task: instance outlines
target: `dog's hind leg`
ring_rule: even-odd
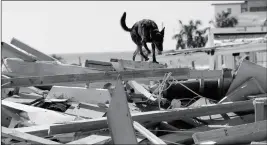
[[[139,50],[138,45],[137,47],[133,54],[133,59],[132,57],[133,61],[135,61],[135,58],[138,53],[139,53]]]
[[[152,49],[153,57],[153,62],[156,63],[160,63],[156,61],[155,50],[155,44],[152,43],[151,45]]]

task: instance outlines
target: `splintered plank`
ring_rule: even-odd
[[[11,45],[12,44],[17,47],[37,57],[39,59],[37,60],[48,61],[55,61],[55,59],[37,50],[26,44],[15,38],[14,37],[11,41]]]
[[[165,74],[171,72],[173,77],[177,79],[185,79],[208,78],[221,78],[222,76],[222,71],[218,70],[211,71],[199,70],[198,71],[194,70],[190,71],[190,69],[186,68],[168,68],[164,69],[160,69],[138,70],[130,71],[130,70],[119,72],[110,71],[104,72],[97,72],[78,74],[72,74],[56,75],[44,76],[38,77],[40,76],[23,77],[9,78],[11,79],[2,78],[2,83],[4,84],[10,82],[12,83],[6,85],[2,88],[16,87],[29,86],[36,86],[51,85],[59,83],[74,83],[72,82],[81,83],[96,82],[105,81],[103,82],[109,81],[113,81],[117,79],[119,73],[123,80],[144,79],[148,80],[151,79],[162,79]]]
[[[264,89],[265,92],[267,92],[267,80],[266,82],[267,76],[266,78],[267,69],[264,67],[258,65],[254,63],[250,62],[246,60],[243,60],[237,71],[236,77],[235,77],[230,86],[228,90],[227,95],[228,95],[238,87],[246,80],[247,80],[252,77],[253,77],[258,81],[260,86]],[[266,49],[266,46],[265,47]]]
[[[86,60],[85,63],[85,67],[86,67],[98,70],[109,71],[113,71],[115,70],[112,65],[112,63],[108,62],[99,61],[91,60]]]
[[[114,62],[118,62],[123,68],[127,70],[127,69],[132,70],[149,69],[162,68],[166,68],[166,66],[164,66],[164,65],[151,62],[139,61],[126,60],[120,59],[112,59],[109,61]]]
[[[255,121],[258,121],[267,120],[267,98],[256,98],[253,102],[255,110]]]
[[[98,135],[90,135],[90,136],[77,140],[67,143],[68,144],[91,144],[89,145],[98,144],[102,144],[106,142],[112,138],[110,136]]]
[[[267,135],[267,120],[263,121],[259,121],[254,123],[240,125],[227,128],[213,130],[204,132],[200,132],[193,134],[194,143],[199,144],[203,142],[212,141],[216,142],[216,144],[237,144],[237,143],[241,144],[249,143],[252,141],[261,141],[266,139]]]
[[[4,42],[1,42],[2,53],[2,57],[12,58],[16,57],[14,58],[19,58],[25,61],[32,62],[36,61],[37,59],[36,57],[29,55],[21,51],[19,51],[19,50]]]
[[[138,131],[143,135],[150,141],[154,144],[167,144],[159,138],[144,127],[140,124],[138,122],[134,121],[133,124],[135,129]]]
[[[143,124],[154,123],[160,122],[163,121],[169,121],[176,120],[184,118],[197,117],[210,115],[226,113],[231,112],[246,111],[255,109],[252,103],[252,99],[247,101],[240,101],[232,103],[223,104],[211,105],[193,108],[188,108],[178,109],[159,111],[154,111],[144,112],[132,114],[132,118],[133,120]],[[109,127],[108,126],[106,117],[101,117],[103,118],[92,119],[88,119],[84,120],[67,122],[64,124],[51,125],[49,129],[49,133],[50,135],[55,134],[68,133],[82,131],[88,131],[100,129]]]
[[[111,102],[108,109],[107,115],[107,119],[109,128],[114,144],[137,144],[137,140],[135,134],[133,123],[129,109],[127,99],[122,82],[118,79],[116,86],[116,87],[112,96]]]
[[[152,101],[156,101],[158,99],[156,98],[148,91],[141,85],[139,84],[135,81],[129,81],[128,83],[135,89],[137,90],[147,98],[145,99],[148,99]]]
[[[60,143],[53,141],[49,140],[39,137],[25,133],[17,131],[16,130],[7,128],[2,126],[1,128],[2,132],[2,136],[5,137],[11,138],[19,141],[24,141],[36,144],[60,144]]]

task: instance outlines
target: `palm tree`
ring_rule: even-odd
[[[187,44],[187,47],[190,48],[196,47],[195,46],[193,38],[193,33],[197,30],[200,25],[202,25],[202,22],[199,20],[195,20],[197,21],[190,20],[188,25],[184,25],[182,22],[182,21],[179,20],[180,25],[182,25],[182,29],[179,33],[174,35],[173,38],[173,39],[177,39],[177,43],[176,48],[177,50],[180,46],[183,49],[184,48],[183,43]],[[185,35],[187,39],[185,43],[184,40],[182,38],[183,35]]]
[[[238,23],[238,21],[236,17],[230,16],[231,13],[223,11],[222,12],[217,14],[215,20],[216,18],[216,27],[223,28],[229,27],[233,27],[237,25]]]

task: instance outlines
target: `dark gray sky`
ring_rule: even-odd
[[[164,50],[175,49],[175,40],[170,39],[178,29],[178,18],[187,24],[190,19],[198,19],[202,20],[204,26],[208,26],[208,22],[214,17],[214,7],[211,5],[212,1],[140,1],[133,1],[129,2],[125,1],[77,1],[66,1],[48,2],[42,1],[36,2],[32,1],[3,1],[2,4],[3,11],[2,20],[2,31],[3,41],[10,42],[11,38],[14,37],[27,43],[41,51],[47,53],[69,53],[117,51],[134,51],[136,47],[132,41],[129,33],[122,30],[119,21],[122,14],[125,10],[127,13],[126,24],[130,27],[137,21],[146,18],[154,20],[161,29],[161,23],[163,22],[166,28],[165,33]]]

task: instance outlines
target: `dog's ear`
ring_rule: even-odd
[[[164,36],[165,30],[165,26],[161,31],[160,33]]]

